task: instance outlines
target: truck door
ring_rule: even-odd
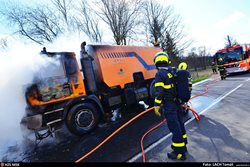
[[[65,54],[63,59],[64,61],[65,72],[68,79],[68,82],[72,88],[72,92],[74,96],[85,95],[85,87],[83,82],[83,78],[81,73],[77,62],[74,54]]]

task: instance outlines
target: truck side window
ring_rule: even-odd
[[[73,75],[77,73],[77,63],[75,59],[73,57],[69,56],[65,56],[65,64],[66,74],[69,75]]]
[[[69,80],[69,82],[74,82],[75,84],[78,80],[77,73],[77,66],[78,68],[77,62],[75,58],[69,55],[65,55],[64,59],[65,67],[66,74]]]

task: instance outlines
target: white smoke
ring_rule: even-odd
[[[24,138],[23,138],[21,129],[20,124],[21,119],[25,114],[26,102],[24,93],[26,88],[32,81],[37,72],[40,70],[41,66],[45,67],[49,64],[54,63],[50,58],[41,56],[40,52],[43,46],[39,45],[30,44],[26,44],[16,41],[18,40],[11,39],[6,46],[8,47],[0,48],[0,162],[9,150],[10,147],[16,147],[23,148],[22,143]],[[78,59],[79,58],[80,48],[81,42],[84,42],[77,35],[75,36],[71,34],[60,38],[52,44],[46,46],[48,52],[54,52],[56,51],[61,52],[65,51],[69,52],[75,52]],[[10,156],[14,158],[16,156],[12,155]],[[18,159],[13,159],[14,162]]]
[[[91,44],[96,43],[91,41],[87,36],[75,33],[75,34],[68,32],[63,35],[58,37],[54,42],[46,45],[46,48],[48,52],[74,52],[76,55],[77,60],[80,65],[80,52],[81,48],[80,47],[82,42],[87,42],[87,44]]]
[[[20,122],[25,113],[26,103],[24,94],[26,86],[31,83],[35,74],[41,66],[46,66],[47,62],[49,62],[52,60],[40,56],[41,46],[33,45],[25,45],[14,40],[11,40],[11,47],[6,48],[0,51],[0,93],[1,91],[0,98],[0,160],[9,147],[19,145],[22,141],[23,138],[20,126]]]

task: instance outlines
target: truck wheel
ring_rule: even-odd
[[[96,127],[99,122],[100,115],[99,114],[97,110],[94,106],[93,104],[87,102],[85,103],[81,103],[74,106],[69,110],[66,123],[68,128],[73,134],[81,136],[91,131]]]

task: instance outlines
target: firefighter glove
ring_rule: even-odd
[[[160,117],[161,115],[160,110],[160,106],[155,106],[154,109],[155,114]]]

